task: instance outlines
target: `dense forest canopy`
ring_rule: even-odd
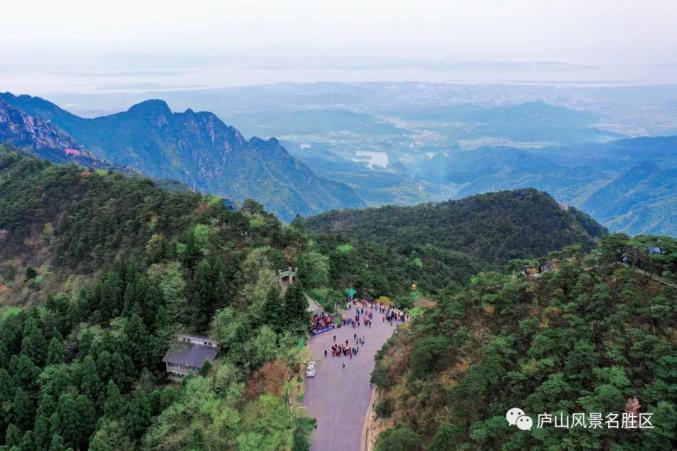
[[[677,444],[677,353],[675,346],[677,312],[677,241],[667,238],[610,235],[589,255],[574,246],[551,257],[558,262],[556,269],[540,274],[485,272],[473,277],[467,286],[438,297],[436,306],[420,316],[410,328],[401,329],[381,352],[372,378],[381,393],[375,410],[389,428],[380,437],[377,450],[540,449],[567,449],[670,450]],[[652,413],[651,423],[655,428],[642,430],[608,429],[537,427],[537,414],[566,415],[601,412],[603,416],[616,412],[620,425],[622,413]],[[522,431],[506,422],[506,411],[517,406],[533,418],[534,426],[531,432]],[[662,253],[648,253],[659,245]],[[629,261],[631,257],[642,256],[642,261]],[[652,275],[640,267],[652,269]]]
[[[559,206],[548,195],[532,190],[498,193],[445,204],[333,213],[285,225],[254,201],[246,201],[240,210],[233,212],[221,198],[167,189],[148,179],[72,165],[55,165],[0,147],[0,441],[7,450],[216,449],[307,449],[314,422],[298,408],[304,392],[300,368],[309,359],[305,342],[309,322],[306,295],[310,295],[330,312],[345,298],[345,288],[416,311],[417,322],[397,333],[381,352],[372,378],[380,393],[375,409],[387,428],[377,444],[379,449],[466,449],[550,447],[593,448],[621,443],[628,449],[639,449],[641,442],[659,450],[674,442],[675,362],[674,346],[677,244],[669,237],[611,235],[583,213]],[[550,428],[521,436],[504,425],[503,411],[517,404],[528,412],[623,408],[636,397],[642,410],[654,412],[656,428],[640,435],[588,432],[575,437]],[[218,344],[218,359],[179,384],[169,383],[161,358],[178,333],[207,335]],[[300,281],[280,291],[275,271],[297,267]]]
[[[533,189],[526,189],[478,195],[460,200],[406,207],[392,206],[359,210],[345,210],[328,212],[307,219],[305,225],[309,231],[316,233],[335,232],[350,238],[361,239],[383,244],[405,255],[418,252],[426,245],[445,250],[462,252],[494,268],[506,264],[512,259],[540,257],[551,251],[573,244],[582,244],[587,248],[591,247],[596,239],[604,235],[607,231],[587,215],[571,207],[560,205],[547,194]]]
[[[278,289],[275,270],[298,263],[299,257],[310,250],[304,237],[293,228],[284,225],[254,202],[247,202],[240,212],[230,212],[221,199],[189,193],[163,191],[153,181],[73,166],[56,166],[1,148],[0,153],[0,201],[2,316],[0,323],[0,436],[7,449],[175,449],[198,448],[225,449],[304,449],[313,423],[296,408],[301,393],[297,379],[301,362],[305,361],[306,301],[301,284],[291,286],[283,296]],[[207,334],[219,343],[219,356],[212,367],[181,385],[167,385],[162,358],[176,332]],[[78,279],[81,290],[73,290],[73,280]]]

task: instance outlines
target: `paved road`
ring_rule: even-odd
[[[362,429],[368,407],[371,390],[369,380],[374,364],[374,356],[396,329],[387,322],[383,323],[380,315],[375,314],[372,328],[361,327],[354,329],[350,326],[336,329],[311,338],[310,347],[314,359],[318,364],[317,374],[315,378],[306,378],[304,403],[309,414],[317,419],[317,428],[312,436],[311,451],[360,451]],[[337,338],[336,343],[344,342],[347,338],[351,344],[355,333],[365,337],[365,345],[360,348],[358,355],[353,357],[331,357],[331,349],[334,334]],[[328,358],[324,358],[324,349],[328,350]],[[346,362],[346,368],[342,369],[342,362]]]

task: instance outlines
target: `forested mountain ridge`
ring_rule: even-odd
[[[0,271],[4,288],[4,300],[13,304],[24,304],[36,300],[44,300],[44,293],[70,291],[75,295],[82,275],[86,278],[110,267],[120,255],[140,252],[154,236],[154,245],[160,245],[163,237],[175,237],[195,219],[196,210],[203,200],[200,195],[187,192],[164,192],[153,181],[100,170],[95,171],[74,165],[55,165],[0,147],[0,225],[2,244],[0,248]]]
[[[438,155],[422,164],[416,173],[422,177],[426,174],[435,175],[437,183],[458,185],[460,189],[454,195],[460,197],[486,192],[525,187],[533,187],[547,192],[559,199],[582,209],[612,230],[635,234],[649,234],[677,236],[677,221],[675,200],[677,191],[674,174],[677,163],[677,136],[657,136],[617,140],[605,143],[591,143],[549,147],[538,149],[520,149],[505,147],[486,147],[471,151],[452,152],[448,156]]]
[[[439,249],[462,252],[492,266],[507,264],[510,259],[540,257],[571,244],[581,244],[585,247],[591,247],[597,239],[605,234],[606,230],[587,215],[573,208],[559,204],[547,194],[533,189],[525,189],[472,196],[465,199],[407,207],[390,206],[360,210],[345,210],[328,212],[306,219],[304,225],[313,233],[333,233],[350,238],[384,244],[406,255],[418,248],[429,245]]]
[[[675,449],[677,424],[674,331],[677,324],[677,241],[669,238],[613,236],[604,237],[599,247],[587,255],[572,247],[550,258],[558,263],[552,271],[537,275],[486,273],[476,275],[466,287],[436,298],[437,303],[409,327],[399,330],[381,352],[372,379],[380,391],[375,410],[386,430],[380,435],[376,451],[486,449],[522,450],[527,449],[575,449],[666,450]],[[589,414],[599,412],[607,422],[607,414],[651,413],[651,429],[604,426],[598,429],[587,427]],[[559,428],[551,424],[538,425],[538,414],[568,417],[577,412],[585,414],[585,426]],[[532,431],[522,431],[506,422],[506,411],[517,406],[533,419]],[[634,264],[660,274],[661,279],[645,277]],[[661,254],[649,254],[647,248],[660,245]],[[621,263],[624,256],[631,259],[631,265]]]
[[[241,201],[247,198],[255,198],[284,220],[291,220],[297,214],[305,215],[342,207],[360,207],[365,204],[349,186],[317,177],[305,164],[289,155],[276,139],[263,140],[256,138],[247,141],[235,128],[226,125],[214,114],[207,112],[195,112],[189,109],[182,113],[172,112],[163,100],[150,100],[142,102],[121,113],[89,119],[81,118],[65,111],[41,98],[0,93],[1,100],[28,114],[51,123],[55,127],[65,132],[100,160],[128,167],[148,176],[165,179],[175,179],[196,190],[224,196]]]
[[[506,258],[538,256],[577,243],[592,247],[605,230],[585,214],[558,204],[545,193],[530,190],[496,193],[443,204],[379,209],[365,220],[359,212],[327,213],[345,221],[328,220],[316,229],[313,218],[285,225],[250,200],[238,212],[229,211],[221,198],[184,191],[165,191],[153,180],[73,165],[57,165],[0,147],[0,408],[0,444],[21,449],[306,449],[313,422],[295,407],[302,394],[299,368],[308,358],[303,341],[309,323],[304,289],[329,308],[343,300],[346,286],[408,308],[423,294],[435,291],[437,307],[430,301],[411,330],[401,332],[382,352],[373,379],[382,394],[376,409],[392,429],[384,433],[378,446],[387,451],[431,446],[436,449],[489,448],[504,442],[509,449],[565,443],[568,438],[557,435],[516,436],[489,413],[517,401],[495,387],[508,387],[525,401],[523,408],[535,409],[554,399],[563,410],[578,398],[585,408],[607,408],[632,396],[667,420],[645,439],[659,448],[672,440],[671,411],[669,333],[674,327],[674,288],[644,277],[619,263],[624,255],[645,261],[648,248],[660,247],[661,253],[648,258],[667,269],[666,280],[673,280],[677,246],[668,238],[607,236],[588,257],[571,246],[548,257],[556,269],[538,276],[477,272],[502,265]],[[176,332],[208,334],[219,344],[219,359],[181,386],[166,384],[161,358]],[[297,265],[302,284],[292,285],[281,300],[274,270]],[[523,239],[529,245],[526,253],[510,246],[484,259],[479,253],[504,241],[511,246]],[[467,240],[464,249],[475,256],[459,252],[449,232]],[[381,215],[392,216],[394,227],[383,232]],[[594,432],[582,436],[595,447],[601,440]],[[513,260],[511,270],[537,263]],[[560,381],[572,381],[577,398]],[[305,236],[304,226],[315,234],[312,241]],[[338,223],[343,233],[326,232]],[[463,410],[464,417],[446,416]]]
[[[221,198],[163,190],[152,180],[70,165],[56,165],[0,147],[0,443],[3,449],[40,450],[95,449],[304,449],[314,423],[298,409],[299,386],[296,381],[304,358],[303,340],[309,322],[302,284],[293,284],[282,299],[274,271],[296,264],[307,248],[305,237],[249,201],[237,212],[228,211]],[[207,334],[218,344],[219,358],[183,384],[168,384],[162,357],[177,333]],[[306,274],[322,278],[306,264]]]

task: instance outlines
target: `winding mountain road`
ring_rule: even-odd
[[[366,417],[371,395],[370,376],[374,366],[374,358],[376,353],[393,333],[397,326],[382,321],[381,315],[375,312],[372,328],[361,326],[360,328],[344,327],[315,336],[310,339],[310,348],[313,358],[318,363],[317,374],[314,378],[306,378],[304,404],[309,414],[317,419],[317,428],[312,436],[311,451],[360,451],[363,425]],[[354,334],[365,338],[365,345],[360,347],[358,355],[353,357],[331,357],[331,347],[333,343],[333,336],[336,335],[336,343],[344,343],[347,339],[352,345]],[[325,348],[328,352],[328,358],[323,357]],[[347,365],[342,369],[342,362]]]

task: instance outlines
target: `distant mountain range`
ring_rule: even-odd
[[[636,234],[640,233],[677,236],[677,137],[653,137],[617,140],[607,143],[581,144],[534,149],[517,149],[509,147],[486,147],[471,151],[460,151],[438,154],[427,160],[421,160],[414,173],[434,184],[456,187],[455,198],[484,192],[531,187],[546,191],[557,199],[582,209],[613,230]]]
[[[556,199],[588,212],[613,231],[677,236],[677,136],[615,139],[620,135],[598,127],[600,119],[597,113],[535,101],[501,105],[439,105],[422,102],[388,104],[387,97],[379,97],[378,105],[371,99],[361,111],[344,110],[352,101],[337,94],[325,95],[325,105],[290,110],[296,96],[286,98],[276,91],[244,91],[253,95],[276,95],[288,103],[276,109],[266,98],[252,103],[244,92],[227,103],[215,103],[221,116],[227,118],[227,105],[233,105],[232,122],[250,136],[277,136],[281,139],[245,139],[240,132],[210,113],[192,111],[172,113],[165,102],[157,100],[144,101],[121,113],[87,119],[72,114],[41,98],[0,93],[0,105],[6,126],[0,122],[0,141],[31,150],[35,154],[58,162],[73,160],[91,166],[111,164],[161,179],[174,179],[193,189],[229,197],[239,201],[249,197],[259,200],[265,207],[287,221],[297,214],[310,215],[331,209],[397,204],[404,205],[461,198],[474,194],[531,187],[548,192]],[[175,102],[185,105],[187,99],[167,94]],[[330,108],[327,104],[331,99],[344,106]],[[252,107],[251,113],[242,112],[243,105]]]
[[[302,162],[288,154],[275,138],[264,140],[257,138],[246,140],[235,128],[228,126],[212,113],[187,110],[182,113],[173,113],[163,100],[148,100],[133,106],[125,112],[89,119],[78,117],[41,98],[0,93],[0,140],[20,148],[28,148],[40,156],[59,162],[74,156],[86,164],[80,155],[91,155],[92,160],[123,166],[158,179],[175,179],[196,190],[224,196],[240,201],[249,198],[255,199],[284,220],[292,220],[297,214],[308,215],[334,208],[349,207],[359,208],[366,205],[348,185],[320,178]]]

